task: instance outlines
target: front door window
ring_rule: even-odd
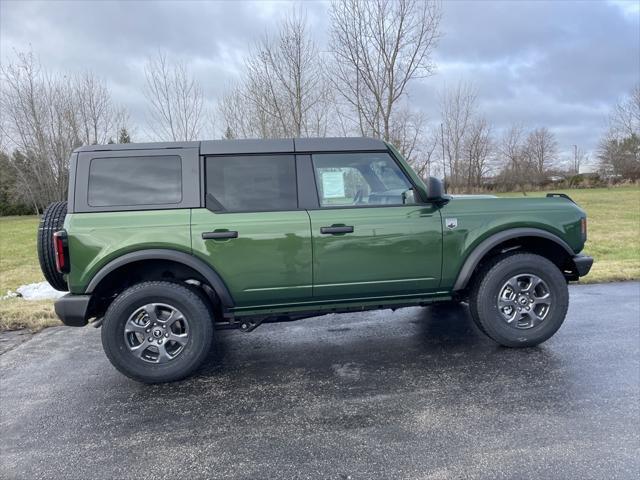
[[[313,155],[313,160],[318,190],[319,200],[321,207],[365,206],[374,205],[403,205],[415,203],[412,187],[407,178],[388,153],[352,153],[348,154],[319,154]]]

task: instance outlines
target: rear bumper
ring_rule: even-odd
[[[589,256],[580,254],[582,255],[577,255],[572,258],[578,277],[584,276],[588,274],[593,264],[593,258]]]
[[[80,295],[68,294],[58,299],[54,304],[54,308],[57,315],[65,325],[79,327],[87,325],[88,321],[88,309],[91,296],[89,295]]]

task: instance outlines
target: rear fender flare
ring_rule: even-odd
[[[89,283],[84,293],[91,294],[104,279],[111,273],[119,268],[131,263],[147,260],[167,260],[182,264],[196,271],[206,279],[219,297],[224,308],[232,308],[234,305],[233,299],[226,285],[221,277],[216,271],[203,261],[196,257],[187,253],[174,250],[164,249],[149,249],[132,252],[121,256],[102,267],[93,277]]]

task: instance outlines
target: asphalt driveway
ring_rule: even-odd
[[[463,306],[446,306],[328,316],[284,324],[263,325],[250,335],[236,331],[218,332],[217,352],[195,377],[171,385],[144,386],[122,376],[106,361],[97,329],[51,328],[0,356],[0,477],[11,479],[75,479],[316,478],[321,479],[428,478],[637,478],[640,466],[640,282],[571,287],[571,304],[567,320],[557,335],[539,348],[516,350],[499,347],[476,330]]]

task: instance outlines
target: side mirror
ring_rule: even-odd
[[[445,201],[444,195],[443,184],[438,178],[430,176],[427,180],[427,201],[431,202],[438,203]]]

